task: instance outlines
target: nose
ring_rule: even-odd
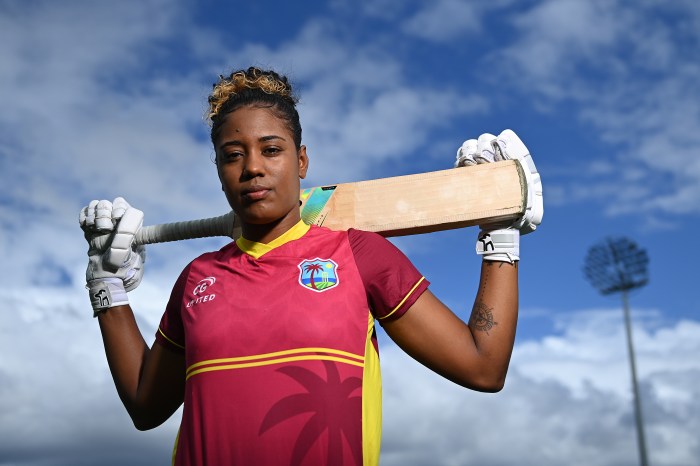
[[[243,177],[248,179],[253,178],[257,176],[262,176],[264,173],[264,158],[260,152],[256,151],[252,151],[244,157]]]

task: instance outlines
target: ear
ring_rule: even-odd
[[[306,176],[309,164],[309,159],[307,154],[306,145],[301,145],[298,151],[299,175],[300,179],[304,179]]]

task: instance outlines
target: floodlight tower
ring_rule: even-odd
[[[649,260],[646,251],[640,248],[632,241],[626,238],[608,238],[590,248],[585,261],[584,270],[586,277],[601,294],[608,295],[620,292],[622,296],[628,351],[632,382],[634,406],[640,462],[641,466],[648,466],[643,420],[637,378],[628,298],[628,294],[631,290],[642,287],[648,283],[648,275],[647,268]]]

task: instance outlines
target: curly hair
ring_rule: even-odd
[[[250,67],[246,70],[236,70],[226,77],[221,75],[213,87],[212,93],[208,98],[209,107],[206,116],[211,125],[211,140],[214,144],[228,114],[244,106],[258,106],[272,110],[280,118],[286,121],[288,127],[293,135],[296,148],[300,148],[302,131],[296,105],[298,101],[287,78],[271,70],[264,70],[254,67]]]

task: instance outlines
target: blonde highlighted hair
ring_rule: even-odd
[[[271,70],[263,70],[253,67],[247,69],[234,71],[228,76],[220,76],[219,80],[214,84],[212,92],[208,99],[209,106],[206,116],[211,126],[211,139],[214,144],[223,123],[228,114],[243,106],[258,106],[271,109],[281,118],[285,120],[294,137],[297,148],[301,146],[301,128],[296,107],[298,101],[287,78]]]

